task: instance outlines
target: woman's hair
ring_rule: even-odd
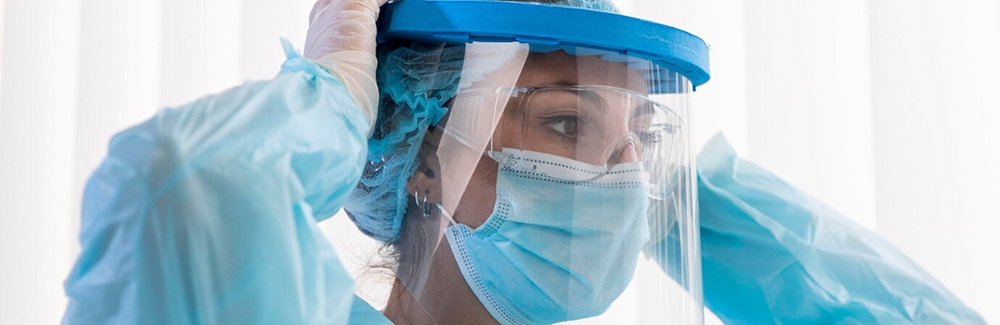
[[[398,278],[405,284],[410,284],[419,276],[416,272],[421,269],[421,264],[428,260],[433,252],[436,241],[440,239],[440,216],[436,214],[441,212],[434,210],[435,215],[424,217],[422,213],[423,209],[412,195],[409,195],[406,206],[406,211],[402,219],[400,232],[397,241],[385,242],[377,249],[375,257],[369,265],[369,269],[383,275],[391,275]],[[429,159],[434,159],[436,144],[431,144],[424,142],[418,154],[418,164],[426,166]],[[440,177],[440,170],[436,174]]]
[[[440,211],[436,208],[432,208],[432,215],[425,217],[423,213],[423,208],[412,195],[408,195],[406,206],[406,211],[402,219],[400,231],[397,240],[383,243],[376,251],[363,275],[370,280],[374,280],[383,286],[387,282],[393,286],[397,285],[393,280],[399,281],[403,288],[392,288],[388,298],[387,305],[395,304],[395,300],[404,296],[395,290],[404,290],[410,291],[408,295],[416,295],[420,293],[411,291],[423,285],[420,281],[427,278],[427,272],[433,272],[427,266],[444,235],[442,231]],[[435,145],[431,146],[425,142],[420,151],[418,160],[422,162],[431,157],[436,157]],[[436,177],[440,177],[445,171],[435,171]]]

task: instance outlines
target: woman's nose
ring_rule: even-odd
[[[619,145],[618,151],[617,149],[614,155],[609,159],[610,167],[617,164],[623,163],[636,162],[639,158],[639,154],[635,145],[634,141],[628,139]]]

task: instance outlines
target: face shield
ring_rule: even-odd
[[[405,207],[397,236],[391,242],[396,280],[385,313],[392,319],[442,324],[461,323],[548,324],[587,319],[603,323],[632,319],[644,322],[690,324],[703,322],[694,169],[687,104],[694,86],[708,80],[702,61],[690,59],[692,49],[681,44],[705,44],[695,37],[669,27],[605,12],[527,4],[471,1],[403,1],[384,7],[379,32],[383,47],[431,49],[421,64],[444,67],[458,55],[461,63],[440,116],[432,119],[416,146],[412,176],[405,174]],[[534,26],[552,16],[573,30]],[[420,76],[439,78],[447,73],[435,71]],[[593,26],[620,26],[612,31]],[[617,48],[599,40],[619,42]]]

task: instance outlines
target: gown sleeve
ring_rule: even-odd
[[[698,191],[704,296],[706,305],[727,324],[985,324],[984,319],[965,305],[927,272],[898,249],[874,233],[854,223],[766,170],[738,157],[722,136],[715,136],[698,157]]]
[[[84,195],[80,241],[83,250],[64,285],[69,301],[63,324],[347,324],[353,301],[353,282],[316,224],[336,212],[359,180],[367,147],[366,138],[371,122],[361,113],[342,82],[322,68],[298,55],[285,41],[287,57],[280,74],[271,80],[250,82],[178,108],[160,110],[152,119],[119,133],[111,140],[107,157],[87,181]]]

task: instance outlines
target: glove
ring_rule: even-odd
[[[376,45],[376,22],[379,12],[379,8],[389,0],[318,0],[314,6],[310,15],[310,24],[307,34],[304,57],[313,61],[327,69],[345,84],[357,105],[368,118],[372,127],[368,131],[369,136],[373,133],[378,105],[378,91],[375,78],[377,62],[375,55]]]

